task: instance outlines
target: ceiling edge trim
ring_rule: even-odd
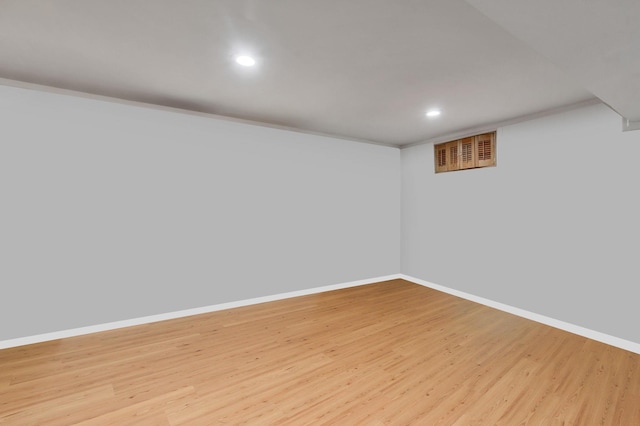
[[[440,143],[460,139],[471,136],[497,130],[499,128],[552,115],[561,113],[597,104],[604,104],[599,98],[594,98],[564,106],[542,111],[536,113],[528,114],[505,120],[481,125],[455,132],[448,133],[429,139],[400,146],[400,149],[404,149],[425,144]]]
[[[254,126],[274,129],[341,140],[352,142],[369,144],[399,149],[401,147],[397,144],[389,143],[353,138],[301,129],[292,127],[233,117],[178,108],[107,96],[43,85],[15,80],[8,79],[0,77],[0,85],[50,93],[114,103],[131,106],[184,114],[249,125]]]

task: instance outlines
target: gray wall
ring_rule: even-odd
[[[0,282],[2,286],[2,307],[0,311],[0,340],[44,333],[398,273],[400,269],[400,153],[398,149],[242,124],[210,118],[10,87],[0,87]]]
[[[637,295],[640,282],[640,166],[640,132],[621,133],[621,118],[604,105],[595,105],[498,129],[498,167],[434,175],[432,143],[402,150],[403,180],[403,219],[402,272],[411,276],[635,342],[640,342],[640,312]]]
[[[498,167],[434,175],[432,144],[402,150],[140,107],[0,86],[0,281],[3,297],[0,312],[0,340],[9,339],[393,274],[398,272],[636,342],[640,342],[640,315],[635,296],[640,277],[637,266],[640,236],[640,203],[638,199],[640,132],[621,133],[620,117],[601,104],[498,129]]]

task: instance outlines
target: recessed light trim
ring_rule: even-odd
[[[236,56],[236,62],[240,65],[247,67],[255,66],[256,62],[257,61],[253,58],[249,56],[246,55]]]
[[[441,115],[441,111],[436,109],[432,109],[434,110],[429,110],[426,114],[427,117],[436,117],[440,115]]]

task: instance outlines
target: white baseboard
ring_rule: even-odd
[[[358,286],[395,279],[401,279],[459,297],[550,326],[635,353],[640,354],[640,344],[541,315],[501,303],[402,274],[395,274],[367,279],[301,290],[261,297],[172,312],[66,330],[0,341],[0,349],[3,349],[82,335],[156,322],[256,304]]]
[[[94,333],[178,318],[256,304],[324,292],[401,278],[400,274],[390,275],[343,283],[319,287],[260,297],[202,307],[160,314],[101,324],[66,330],[0,341],[0,349],[3,349],[48,341]]]
[[[399,274],[399,278],[430,288],[459,297],[493,308],[506,312],[569,332],[578,335],[613,346],[639,354],[640,354],[640,344],[572,324],[521,309],[460,291],[452,289],[436,284],[403,274]]]

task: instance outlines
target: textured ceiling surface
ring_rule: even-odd
[[[121,99],[183,109],[341,137],[400,146],[438,138],[595,99],[591,87],[540,49],[531,48],[526,37],[517,37],[507,29],[515,10],[501,15],[478,0],[480,10],[461,0],[266,0],[62,0],[47,2],[0,0],[0,78]],[[257,66],[245,69],[234,62],[235,55],[243,53],[254,55]],[[441,108],[442,116],[432,119],[424,117],[429,108]]]

